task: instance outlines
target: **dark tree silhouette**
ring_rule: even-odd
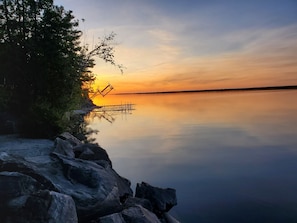
[[[99,44],[92,50],[88,50],[87,46],[81,46],[80,39],[82,32],[78,29],[79,21],[74,18],[72,11],[64,10],[64,7],[54,5],[52,0],[0,0],[0,102],[1,104],[0,109],[6,109],[20,118],[23,133],[29,133],[42,135],[52,135],[64,130],[68,124],[68,120],[65,115],[67,112],[79,107],[84,99],[87,97],[89,83],[95,80],[94,74],[89,70],[95,65],[94,58],[96,56],[117,67],[122,71],[122,66],[115,63],[114,58],[114,49],[112,44],[115,34],[113,33],[100,40]]]

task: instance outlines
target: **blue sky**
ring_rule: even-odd
[[[116,59],[127,67],[122,76],[119,71],[99,60],[94,72],[98,74],[98,85],[105,85],[108,81],[116,88],[117,92],[179,90],[236,87],[242,87],[297,84],[297,0],[195,0],[182,0],[178,1],[162,0],[58,0],[55,4],[62,5],[67,9],[73,11],[76,18],[86,20],[80,27],[85,33],[83,41],[91,46],[96,43],[97,39],[112,32],[117,33]]]

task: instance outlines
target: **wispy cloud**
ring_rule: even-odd
[[[138,86],[142,82],[141,87],[148,87],[150,90],[153,85],[157,90],[188,89],[223,87],[241,87],[277,85],[297,84],[297,53],[297,25],[273,29],[261,30],[256,29],[231,34],[224,37],[230,42],[235,41],[240,42],[240,47],[219,54],[204,56],[199,56],[178,57],[174,58],[169,62],[163,63],[158,66],[153,66],[158,62],[153,59],[164,59],[164,56],[159,57],[161,50],[158,54],[156,50],[144,49],[146,53],[151,52],[151,56],[156,55],[145,69],[136,71],[131,82]],[[145,83],[140,80],[145,80]]]

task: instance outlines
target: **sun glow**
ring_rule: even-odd
[[[229,88],[271,86],[292,85],[297,84],[297,54],[297,26],[280,29],[259,32],[259,30],[252,31],[258,36],[257,41],[250,42],[240,49],[215,55],[183,57],[177,54],[173,56],[168,60],[164,56],[166,49],[160,48],[137,48],[137,49],[120,46],[116,57],[128,68],[124,70],[123,76],[115,67],[100,63],[94,70],[98,75],[98,81],[94,84],[101,87],[107,83],[111,83],[115,88],[113,93],[134,92],[145,92],[160,91],[183,90]],[[286,33],[291,33],[291,35],[286,35]],[[282,38],[282,42],[278,41]]]

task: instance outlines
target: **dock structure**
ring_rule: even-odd
[[[115,116],[120,114],[123,115],[132,114],[132,111],[135,110],[135,104],[127,103],[124,104],[110,105],[99,106],[92,111],[90,115],[91,118],[95,118],[96,117],[100,119],[102,118],[106,120],[111,123],[113,123],[115,120]]]
[[[105,111],[108,112],[106,111],[115,112],[124,112],[128,113],[132,111],[133,110],[135,110],[134,105],[134,104],[129,103],[125,103],[125,104],[109,105],[100,106],[100,107],[95,109],[94,111],[97,112]]]

